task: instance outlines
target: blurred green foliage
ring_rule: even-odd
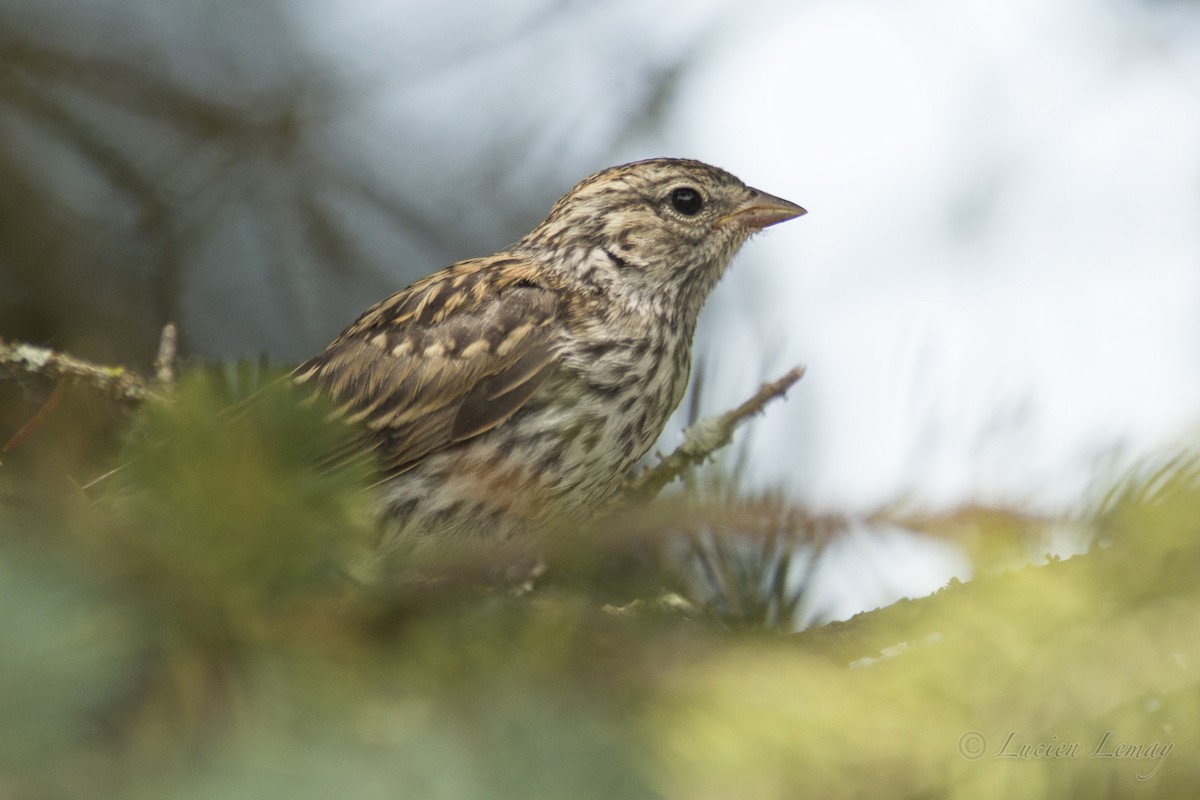
[[[273,382],[238,405],[221,408],[228,399],[218,380],[207,373],[196,373],[173,396],[148,403],[138,418],[107,499],[128,555],[135,552],[141,575],[171,595],[187,592],[222,609],[231,619],[271,612],[278,606],[340,584],[349,545],[370,525],[359,491],[366,481],[366,469],[321,469],[322,455],[335,449],[346,433],[322,421],[328,410],[317,404],[297,403],[286,383]]]
[[[628,512],[588,539],[546,544],[547,574],[530,593],[507,591],[466,554],[446,556],[435,579],[362,586],[345,576],[346,566],[372,541],[365,463],[330,469],[321,460],[347,433],[271,375],[190,371],[171,396],[147,404],[128,421],[114,472],[102,481],[46,484],[49,467],[19,472],[11,455],[0,473],[6,503],[0,507],[0,797],[257,798],[457,798],[1183,797],[1200,791],[1200,589],[1200,455],[1190,450],[1123,476],[1079,524],[1095,533],[1086,555],[987,574],[939,593],[792,635],[774,607],[778,627],[744,626],[656,601],[664,588],[688,588],[665,568],[679,542],[662,531],[700,530],[707,545],[754,549],[754,530],[767,531],[759,553],[775,553],[809,522],[776,499]],[[779,557],[758,559],[763,573],[723,577],[776,590]],[[712,570],[746,568],[714,558]]]

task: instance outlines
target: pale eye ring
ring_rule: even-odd
[[[704,205],[703,195],[696,189],[689,186],[683,186],[673,190],[670,195],[670,201],[673,208],[678,212],[686,216],[693,216],[699,213]]]

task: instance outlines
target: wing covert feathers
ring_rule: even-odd
[[[490,430],[517,412],[540,387],[552,369],[561,311],[560,295],[527,264],[515,258],[495,257],[463,262],[420,281],[369,309],[320,354],[299,367],[293,375],[297,383],[316,382],[330,395],[347,421],[367,427],[364,445],[380,450],[387,471],[403,471],[434,451]]]

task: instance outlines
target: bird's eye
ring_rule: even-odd
[[[690,187],[682,187],[672,190],[670,197],[670,202],[674,209],[685,216],[694,216],[703,208],[704,202],[700,192]]]

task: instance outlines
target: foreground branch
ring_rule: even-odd
[[[124,367],[97,364],[66,353],[24,343],[10,343],[0,339],[0,367],[28,374],[36,375],[60,382],[72,380],[86,383],[110,398],[119,402],[134,404],[144,401],[153,391],[153,384],[141,375]]]
[[[662,489],[678,478],[690,467],[702,463],[718,450],[731,442],[734,430],[752,416],[762,412],[767,403],[782,396],[803,377],[805,370],[799,365],[777,380],[764,383],[753,396],[735,408],[718,416],[700,420],[684,431],[684,442],[674,451],[652,467],[645,470],[628,484],[618,499],[618,504],[632,504],[652,500]]]

